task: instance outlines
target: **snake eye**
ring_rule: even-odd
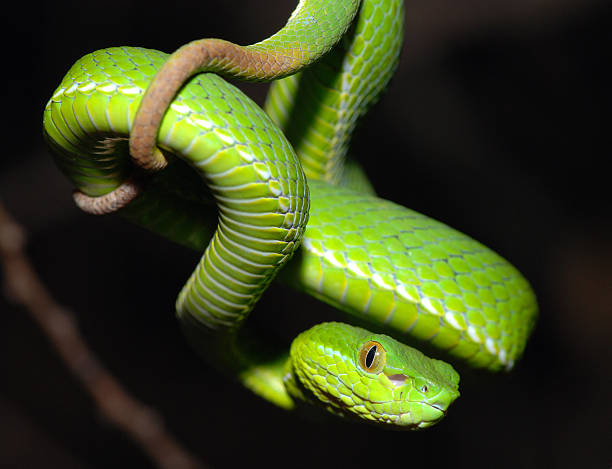
[[[386,361],[386,352],[383,346],[379,342],[373,341],[367,341],[361,348],[359,352],[359,366],[366,371],[372,373],[380,373],[384,368]]]

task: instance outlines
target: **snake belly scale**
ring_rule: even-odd
[[[396,68],[403,30],[403,3],[399,0],[328,1],[302,0],[284,28],[267,40],[244,48],[219,40],[198,40],[171,55],[136,47],[107,48],[87,55],[74,64],[49,100],[43,116],[44,134],[58,165],[86,201],[108,205],[106,197],[120,190],[133,194],[119,213],[137,224],[205,253],[177,299],[177,315],[189,341],[217,366],[261,396],[288,410],[310,403],[339,416],[402,429],[424,428],[438,422],[458,395],[459,376],[451,366],[403,343],[426,344],[444,355],[481,368],[510,370],[521,355],[538,313],[535,297],[526,279],[504,259],[476,241],[439,222],[375,195],[362,169],[346,160],[350,139],[361,117],[380,96]],[[265,352],[261,339],[244,327],[246,318],[277,273],[284,282],[338,308],[361,324],[393,336],[338,322],[322,323],[298,335],[289,347]],[[236,76],[257,81],[274,80],[264,111],[219,75]],[[179,68],[181,76],[172,84],[168,78]]]

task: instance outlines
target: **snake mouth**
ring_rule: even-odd
[[[414,403],[424,406],[422,410],[416,414],[411,411],[396,414],[397,418],[395,424],[401,429],[413,430],[426,428],[436,424],[446,416],[446,411],[439,407],[423,401],[418,401]]]
[[[445,417],[448,410],[448,406],[447,408],[443,408],[440,406],[436,404],[432,404],[425,402],[422,403],[426,405],[427,405],[441,412]]]

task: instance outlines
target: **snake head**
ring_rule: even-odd
[[[449,364],[427,357],[417,350],[407,346],[386,335],[372,333],[364,329],[340,323],[323,323],[303,332],[293,341],[284,379],[286,388],[293,397],[319,406],[334,414],[357,419],[395,429],[419,429],[433,425],[444,417],[448,408],[458,396],[459,375]]]

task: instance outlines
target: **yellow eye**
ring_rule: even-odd
[[[386,352],[383,346],[379,342],[373,341],[367,341],[361,348],[359,352],[359,365],[366,371],[372,373],[379,373],[384,369],[386,361]]]

